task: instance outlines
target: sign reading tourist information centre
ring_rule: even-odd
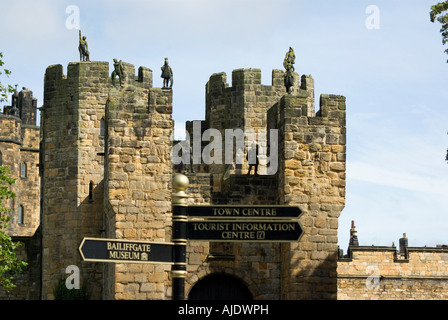
[[[234,241],[257,242],[279,242],[298,241],[303,232],[298,220],[302,212],[299,207],[287,206],[188,206],[188,213],[189,218],[187,231],[189,240],[208,241]]]
[[[271,221],[267,222],[259,221],[231,221],[227,220],[223,221],[188,221],[188,240],[216,241],[232,241],[255,242],[279,242],[298,241],[301,234],[302,230],[298,222],[275,222]]]

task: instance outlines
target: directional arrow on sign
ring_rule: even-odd
[[[101,262],[109,262],[118,263],[122,262],[131,263],[157,263],[174,264],[174,243],[136,241],[98,238],[84,238],[79,247],[79,251],[81,256],[84,261]]]
[[[283,242],[298,241],[303,231],[298,221],[254,221],[241,220],[237,221],[233,220],[205,220],[201,221],[188,221],[188,239],[200,241],[221,241],[226,242],[230,241],[247,242]]]

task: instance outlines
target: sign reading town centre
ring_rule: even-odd
[[[144,263],[163,263],[170,264],[174,263],[174,247],[173,243],[166,243],[123,240],[99,238],[84,238],[79,247],[79,251],[83,260],[85,261],[100,262],[113,262],[117,263],[121,262]]]
[[[289,206],[249,206],[251,205],[239,206],[218,205],[216,206],[188,206],[188,215],[189,219],[187,228],[188,240],[206,241],[269,242],[281,242],[298,241],[303,232],[298,219],[302,212],[299,207]]]
[[[264,206],[238,205],[234,206],[230,205],[214,206],[199,205],[197,206],[188,206],[188,217],[215,218],[244,218],[242,219],[251,218],[273,219],[286,218],[298,218],[302,213],[301,208],[294,206],[280,206],[276,205],[268,206],[269,205]]]

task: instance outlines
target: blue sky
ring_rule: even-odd
[[[362,0],[316,1],[280,0],[199,0],[129,1],[0,0],[2,9],[0,13],[1,47],[6,65],[13,72],[9,79],[0,78],[2,82],[30,88],[41,106],[45,68],[53,64],[62,64],[65,71],[69,62],[78,60],[78,30],[66,26],[73,12],[65,13],[70,4],[79,7],[80,28],[87,37],[92,60],[112,62],[114,57],[137,66],[146,66],[154,71],[154,87],[162,86],[159,70],[167,56],[174,71],[174,118],[178,129],[188,120],[200,120],[205,118],[205,84],[212,73],[225,72],[230,83],[232,70],[239,68],[261,68],[263,84],[271,84],[271,69],[282,69],[283,58],[290,45],[296,52],[296,73],[313,75],[317,102],[320,94],[339,94],[347,97],[347,179],[346,206],[339,220],[339,245],[346,251],[351,219],[356,222],[360,244],[390,245],[407,232],[410,246],[448,244],[448,165],[444,160],[448,142],[448,89],[448,69],[439,31],[440,25],[429,21],[430,6],[438,1],[406,0]],[[372,14],[365,9],[372,4],[379,10],[379,29],[368,29],[365,22]]]

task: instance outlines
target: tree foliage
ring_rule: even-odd
[[[444,46],[448,41],[448,0],[447,1],[441,2],[431,6],[430,17],[431,22],[439,21],[442,25],[442,29],[441,27],[440,32],[442,36],[442,42]],[[444,52],[448,54],[448,49],[447,48]]]
[[[9,94],[14,92],[14,88],[10,85],[3,85],[0,78],[0,102],[3,102],[7,100]],[[12,72],[8,69],[4,68],[3,54],[4,53],[0,52],[0,77],[1,77],[4,73],[8,78],[11,73]]]
[[[9,214],[11,210],[6,207],[7,200],[15,197],[15,193],[11,191],[11,186],[15,183],[15,179],[10,177],[10,170],[0,165],[0,286],[4,288],[8,292],[12,290],[15,286],[14,281],[14,276],[23,270],[27,263],[18,259],[14,250],[20,246],[20,243],[13,242],[10,236],[4,231],[7,229],[10,218]]]
[[[447,0],[443,2],[441,2],[431,6],[430,17],[431,22],[435,22],[436,20],[442,24],[442,28],[440,30],[442,37],[442,42],[444,46],[448,41],[448,0]],[[448,163],[448,150],[447,148],[445,159]],[[448,54],[448,49],[447,48],[444,52]]]

